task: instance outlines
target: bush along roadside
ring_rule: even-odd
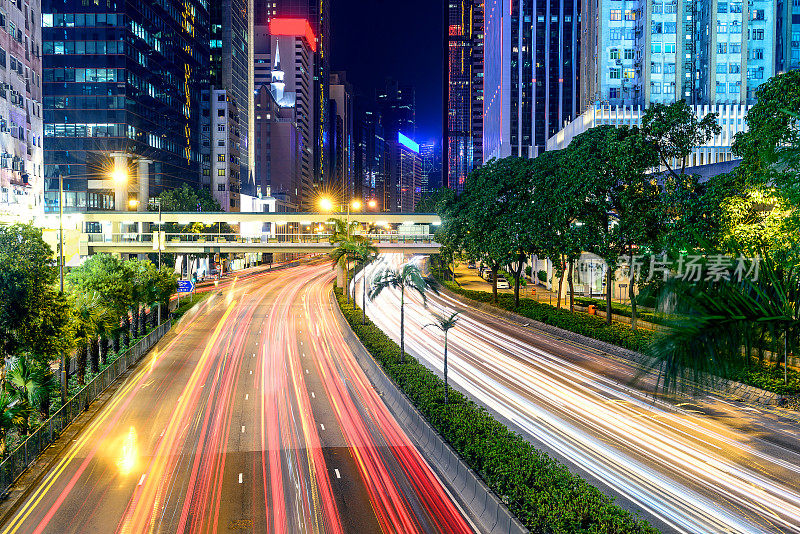
[[[362,315],[359,307],[347,303],[340,288],[334,290],[341,310],[352,329],[367,349],[422,414],[463,459],[507,504],[510,510],[531,532],[559,534],[575,533],[612,534],[632,533],[639,534],[658,532],[649,523],[617,505],[608,497],[497,421],[484,409],[457,392],[451,390],[449,404],[444,405],[444,383],[434,373],[407,354],[405,364],[399,364],[399,346],[368,319],[366,325],[362,325]]]

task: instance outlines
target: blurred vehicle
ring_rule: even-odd
[[[508,281],[503,277],[499,275],[497,282],[497,288],[500,289],[510,289],[510,285]]]

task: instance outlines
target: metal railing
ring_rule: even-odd
[[[163,323],[113,361],[62,407],[26,438],[0,465],[0,495],[4,496],[10,487],[45,449],[57,439],[65,428],[87,409],[89,405],[121,375],[142,358],[170,328],[172,322],[168,321]]]
[[[330,234],[272,234],[254,237],[245,237],[237,234],[166,233],[165,237],[164,248],[174,245],[189,243],[194,244],[208,243],[210,246],[216,243],[231,244],[275,244],[279,243],[298,244],[308,244],[313,243],[330,244]],[[390,243],[427,244],[435,244],[435,237],[431,234],[359,234],[376,244]],[[90,233],[86,235],[89,243],[97,244],[102,243],[121,244],[144,243],[153,243],[153,234],[122,233],[112,234],[96,234]]]

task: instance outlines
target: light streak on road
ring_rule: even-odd
[[[734,532],[751,533],[776,532],[800,532],[800,455],[792,451],[697,414],[677,410],[663,402],[658,402],[591,370],[570,355],[579,353],[588,360],[595,354],[543,334],[535,345],[531,344],[531,331],[498,318],[467,311],[449,335],[449,376],[452,383],[517,427],[528,437],[556,453],[673,530],[690,534]],[[406,350],[441,376],[441,334],[421,327],[431,322],[431,311],[445,315],[464,307],[447,296],[428,293],[429,311],[416,294],[406,295]],[[385,291],[373,302],[368,302],[367,311],[371,319],[394,339],[399,340],[399,291]],[[380,268],[399,265],[400,257],[386,255],[366,272],[368,278]]]
[[[472,531],[431,470],[400,429],[364,376],[343,337],[329,300],[331,271],[328,264],[258,274],[220,285],[217,293],[181,321],[91,418],[86,427],[46,472],[0,529],[0,534],[23,532],[112,532],[137,534],[147,532],[218,532],[222,531],[343,533],[384,531],[461,533]]]

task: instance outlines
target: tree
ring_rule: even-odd
[[[423,195],[419,203],[416,204],[415,209],[415,213],[436,213],[441,215],[442,211],[442,207],[454,197],[454,192],[451,188],[443,187],[432,191],[431,191]]]
[[[752,356],[754,351],[761,355],[766,348],[777,354],[784,353],[784,367],[787,353],[796,352],[800,345],[800,269],[774,260],[768,250],[762,248],[758,276],[746,276],[698,282],[688,282],[678,279],[670,279],[661,301],[668,302],[672,312],[669,332],[661,335],[649,349],[647,368],[659,371],[661,387],[667,391],[675,391],[691,384],[701,384],[718,379],[735,379],[742,370],[752,366]]]
[[[434,314],[436,321],[423,327],[432,326],[441,330],[444,334],[443,372],[445,387],[445,404],[448,404],[448,334],[449,330],[455,327],[457,323],[457,317],[460,312],[454,312],[448,317]]]
[[[362,272],[362,324],[366,324],[366,288],[367,284],[366,271],[366,267],[377,259],[378,255],[377,247],[373,244],[368,242],[364,242],[358,244],[354,252],[354,256],[357,266]],[[355,303],[355,293],[352,297]]]
[[[538,223],[537,233],[541,242],[541,249],[556,267],[559,278],[559,295],[557,307],[561,305],[561,295],[565,266],[570,266],[567,277],[570,291],[570,310],[574,312],[574,283],[573,276],[574,264],[588,246],[589,241],[586,234],[587,226],[581,221],[585,199],[588,195],[588,183],[584,182],[577,173],[563,172],[569,152],[568,151],[547,151],[532,162],[534,188],[536,195],[537,214],[535,218]]]
[[[4,357],[26,353],[34,354],[49,361],[65,346],[63,336],[54,335],[67,321],[66,310],[55,288],[57,273],[53,259],[52,251],[43,238],[41,229],[25,224],[16,224],[8,226],[0,226],[0,349]]]
[[[430,287],[429,282],[423,277],[419,268],[414,263],[405,263],[399,271],[388,267],[382,271],[373,279],[372,286],[370,293],[370,298],[374,300],[385,288],[400,289],[400,363],[405,363],[404,336],[404,329],[405,323],[404,318],[405,296],[406,287],[419,293],[422,298],[425,305],[427,305],[426,292]]]
[[[334,270],[337,266],[343,270],[344,274],[344,285],[343,290],[346,296],[348,304],[350,300],[349,275],[350,261],[358,251],[359,243],[351,239],[348,239],[343,241],[339,241],[338,246],[328,254],[333,261]]]
[[[669,104],[652,103],[646,110],[642,118],[641,134],[654,145],[661,163],[675,180],[682,180],[685,171],[688,158],[697,147],[704,145],[721,132],[721,128],[717,123],[718,113],[707,113],[702,119],[698,120],[691,106],[683,100]],[[680,174],[673,168],[676,164],[680,166]]]
[[[100,331],[113,325],[117,318],[110,308],[104,305],[101,295],[96,290],[74,294],[72,298],[72,306],[75,325],[75,335],[78,383],[84,385],[85,381],[88,353],[92,346],[94,340]]]
[[[4,392],[0,393],[0,458],[5,456],[7,448],[7,432],[14,427],[18,409],[15,400],[11,396]]]
[[[458,211],[449,217],[456,219],[447,223],[447,231],[455,233],[445,240],[451,246],[456,245],[470,257],[479,259],[489,266],[493,277],[493,299],[497,303],[497,276],[501,267],[514,264],[515,288],[515,299],[518,304],[519,296],[519,278],[527,255],[537,248],[536,235],[533,229],[535,218],[532,211],[535,204],[528,161],[516,158],[507,158],[492,161],[470,173],[463,192],[453,206]]]
[[[612,283],[621,256],[628,257],[630,267],[629,295],[632,307],[632,327],[636,327],[636,305],[634,287],[636,282],[633,258],[635,252],[658,242],[664,227],[661,190],[653,177],[646,172],[658,165],[658,157],[653,143],[645,139],[637,128],[619,127],[604,125],[589,130],[577,136],[569,146],[568,172],[574,173],[574,178],[589,184],[584,209],[585,224],[589,225],[587,231],[596,236],[592,248],[607,263],[606,302],[607,324],[611,324],[611,299]]]
[[[90,257],[78,267],[71,269],[66,278],[67,285],[71,293],[95,292],[99,294],[104,305],[112,311],[116,319],[114,324],[109,327],[114,334],[114,350],[119,351],[120,335],[125,327],[120,327],[120,322],[124,317],[124,325],[127,326],[129,309],[133,306],[134,279],[132,270],[126,268],[123,261],[108,254],[98,254]]]
[[[30,427],[30,417],[37,408],[45,419],[49,416],[49,396],[55,385],[53,373],[49,368],[41,368],[27,358],[23,357],[17,357],[10,364],[7,379],[12,389],[11,396],[18,401],[17,420],[21,435],[27,435]]]

